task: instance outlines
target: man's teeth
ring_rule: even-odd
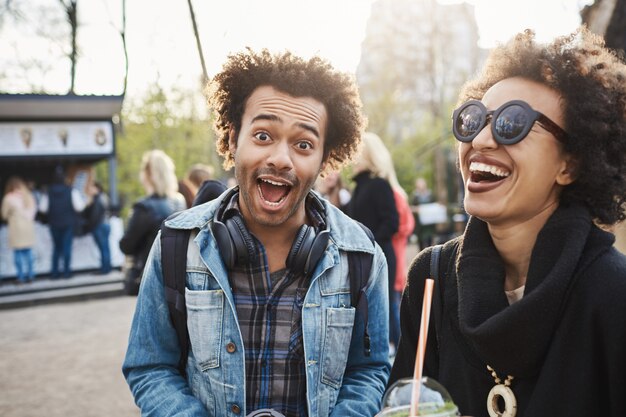
[[[260,184],[259,182],[258,186],[260,193],[261,196],[267,205],[272,206],[279,206],[285,199],[287,195],[287,193],[283,196],[277,201],[271,201],[266,199]],[[289,185],[287,184],[274,181],[267,179],[260,179],[260,182],[263,182],[269,184],[273,186],[282,187],[288,187]]]
[[[508,177],[510,174],[510,172],[502,168],[477,162],[472,162],[469,168],[472,173],[480,172],[489,173],[496,176],[501,177]]]
[[[281,183],[266,179],[262,179],[261,181],[268,183],[275,186],[287,186],[287,184]]]
[[[271,206],[278,206],[284,199],[284,197],[282,198],[277,202],[273,202],[266,200],[265,199],[265,203]]]

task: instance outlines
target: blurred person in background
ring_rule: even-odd
[[[192,206],[195,197],[196,191],[189,181],[185,178],[178,180],[178,192],[183,196],[185,203],[187,209]]]
[[[196,206],[211,201],[216,198],[220,196],[227,188],[225,184],[220,181],[216,180],[208,180],[204,181],[196,194],[192,203],[192,206]]]
[[[393,301],[395,290],[395,281],[397,265],[397,260],[392,241],[393,236],[397,233],[399,225],[399,216],[392,187],[388,180],[383,177],[383,160],[388,153],[387,149],[378,135],[370,132],[365,132],[362,137],[362,142],[352,167],[354,175],[353,179],[356,184],[351,199],[346,208],[346,213],[351,217],[367,226],[373,233],[376,241],[382,249],[387,260],[388,272],[389,304],[389,316],[390,326],[389,331],[390,353],[394,354],[400,336],[399,313],[393,309],[398,306]]]
[[[475,416],[584,417],[593,416],[626,417],[626,257],[614,248],[615,236],[606,229],[625,218],[626,188],[626,65],[615,53],[605,48],[603,39],[583,28],[545,44],[537,42],[529,30],[492,50],[481,73],[462,88],[452,125],[455,138],[459,141],[458,158],[465,189],[464,207],[470,217],[463,234],[442,246],[435,286],[423,373],[445,385],[462,414]],[[413,375],[424,294],[425,278],[431,276],[431,247],[418,254],[411,266],[401,308],[402,338],[389,383]]]
[[[91,203],[89,203],[83,212],[83,216],[85,220],[85,229],[87,233],[91,233],[98,248],[100,255],[101,265],[98,274],[108,274],[111,270],[111,256],[109,240],[110,232],[110,226],[107,220],[108,200],[107,196],[99,182],[90,185],[88,192],[91,196]]]
[[[189,169],[186,174],[186,178],[192,186],[194,191],[194,196],[205,181],[213,179],[214,175],[214,169],[212,166],[204,164],[193,164]]]
[[[407,275],[407,270],[406,266],[407,260],[407,247],[409,239],[414,230],[415,222],[413,214],[408,202],[408,197],[405,191],[398,182],[396,171],[391,154],[382,141],[379,139],[372,142],[376,149],[376,158],[374,158],[380,176],[389,182],[392,188],[396,207],[398,214],[398,230],[392,237],[392,243],[396,259],[396,270],[393,291],[391,294],[390,301],[393,305],[389,311],[396,315],[394,318],[398,324],[398,333],[393,346],[394,350],[389,353],[391,355],[395,354],[400,335],[399,330],[399,324],[400,320],[399,313],[401,297],[402,292],[406,283]]]
[[[184,197],[188,208],[194,206],[194,200],[203,184],[207,181],[213,179],[214,169],[212,166],[204,164],[194,164],[189,169],[183,179],[178,182],[179,186],[179,191]]]
[[[46,215],[53,242],[53,247],[51,273],[53,279],[60,278],[59,263],[63,259],[63,278],[70,278],[72,274],[71,268],[72,248],[74,234],[79,222],[79,217],[87,203],[78,189],[68,185],[63,168],[59,165],[55,170],[52,184],[48,186],[47,192],[43,193],[40,200],[39,210]]]
[[[186,204],[183,197],[178,191],[178,185],[175,173],[175,166],[171,158],[161,150],[152,150],[144,153],[142,158],[139,177],[140,181],[147,195],[134,204],[123,236],[119,243],[120,250],[131,258],[126,268],[125,275],[125,292],[130,295],[136,295],[139,289],[142,273],[153,242],[158,233],[161,222],[171,214],[186,208]]]
[[[339,171],[333,171],[319,177],[316,183],[315,189],[327,200],[340,209],[344,210],[351,198],[351,193],[344,185]]]
[[[35,217],[37,210],[35,200],[30,191],[23,180],[17,176],[13,176],[8,179],[6,184],[1,207],[1,213],[2,217],[8,224],[8,240],[9,246],[13,249],[14,261],[18,283],[25,283],[33,280],[35,276],[34,269],[33,247],[35,243]]]
[[[420,205],[432,203],[434,202],[431,190],[423,177],[418,177],[415,181],[415,187],[411,195],[411,207],[414,217],[414,224],[415,222],[414,232],[417,238],[419,247],[420,250],[432,245],[433,240],[436,228],[436,224],[421,224],[419,212]]]

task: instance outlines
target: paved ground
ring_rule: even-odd
[[[121,373],[121,368],[136,297],[116,296],[105,298],[47,304],[0,310],[0,417],[136,417],[140,415]],[[407,264],[417,252],[415,245],[408,245]],[[44,287],[58,284],[43,281],[35,284]],[[91,280],[96,278],[80,277],[73,280],[80,285],[80,279]],[[5,284],[3,292],[14,291]],[[39,288],[49,294],[53,289]]]
[[[136,417],[140,415],[121,373],[121,366],[136,298],[123,296],[110,298],[45,305],[0,311],[0,413],[4,417]]]

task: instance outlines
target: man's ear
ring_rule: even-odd
[[[237,146],[237,133],[235,129],[231,126],[229,129],[229,149],[230,153],[234,156]]]
[[[557,175],[556,180],[557,184],[564,186],[568,185],[575,181],[577,177],[578,171],[578,163],[571,157],[567,157],[563,163],[563,165],[561,169]]]
[[[318,176],[324,177],[327,172],[326,171],[327,165],[327,161],[323,161],[321,165],[319,170],[318,171]]]

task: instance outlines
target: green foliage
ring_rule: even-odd
[[[190,166],[197,163],[212,165],[215,169],[216,177],[221,177],[221,161],[215,151],[215,138],[204,102],[198,93],[181,90],[165,91],[155,83],[138,103],[126,103],[122,117],[124,121],[122,131],[117,137],[118,180],[120,200],[123,205],[122,217],[126,217],[130,204],[145,194],[139,179],[140,164],[143,153],[152,149],[160,149],[167,153],[174,161],[178,178],[182,179]]]

